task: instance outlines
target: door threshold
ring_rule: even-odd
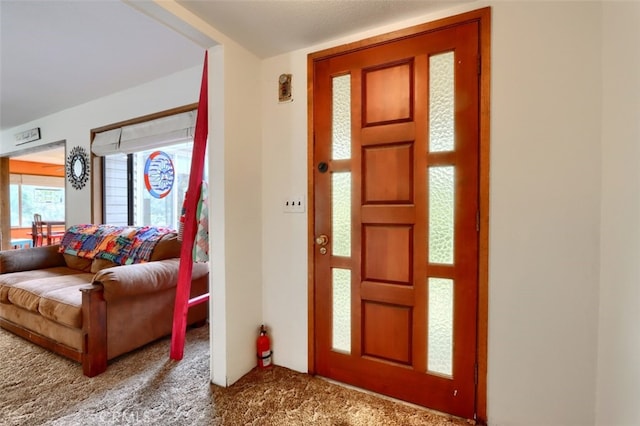
[[[470,425],[477,425],[476,421],[472,419],[468,419],[443,412],[392,397],[355,386],[322,376],[316,375],[315,377],[344,388],[357,391],[369,395],[389,401],[401,404],[411,408],[421,410],[438,416],[457,421],[463,421]]]

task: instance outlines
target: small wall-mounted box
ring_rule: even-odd
[[[287,102],[293,102],[292,95],[292,90],[291,86],[292,80],[292,74],[282,74],[279,76],[278,87],[279,87],[278,91],[279,101],[280,103]]]

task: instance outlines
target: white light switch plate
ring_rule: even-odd
[[[283,201],[283,212],[288,213],[305,213],[305,196],[292,196],[290,197],[286,197]]]

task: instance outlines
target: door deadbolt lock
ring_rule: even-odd
[[[325,162],[320,162],[317,167],[319,172],[321,173],[325,173],[327,172],[329,167],[327,163]]]
[[[326,255],[327,251],[327,248],[325,247],[321,247],[319,251],[321,255]]]

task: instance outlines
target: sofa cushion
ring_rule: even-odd
[[[11,303],[8,298],[9,289],[19,283],[39,279],[78,274],[79,271],[63,266],[57,267],[43,269],[39,269],[28,271],[8,273],[6,274],[0,274],[0,303]]]
[[[34,270],[39,269],[50,268],[58,266],[65,266],[64,258],[59,252],[59,245],[52,246],[47,246],[16,250],[8,250],[0,252],[0,274]]]
[[[94,278],[94,284],[101,284],[104,288],[104,297],[107,302],[111,302],[121,299],[125,299],[130,297],[174,288],[177,284],[180,259],[173,258],[159,261],[107,268],[97,273]],[[208,276],[209,270],[208,264],[202,263],[194,263],[192,271],[192,282],[203,277]]]
[[[93,274],[82,273],[84,274],[65,275],[61,276],[44,278],[21,282],[16,284],[8,290],[8,301],[15,305],[34,312],[38,312],[39,305],[42,297],[46,297],[47,293],[63,288],[81,285],[87,285],[92,282]]]
[[[104,259],[99,259],[95,258],[97,259],[93,259],[91,266],[91,271],[92,273],[96,273],[104,269],[116,266],[121,266],[111,261]]]
[[[91,272],[92,259],[83,258],[69,254],[65,253],[63,255],[67,267],[80,271],[87,272]]]
[[[160,261],[135,264],[105,269],[96,274],[94,282],[102,284],[104,288],[104,297],[107,302],[122,298],[126,298],[137,295],[148,293],[152,293],[170,288],[175,287],[177,282],[179,265],[179,259],[169,259]]]
[[[38,311],[44,317],[73,328],[82,328],[82,294],[81,289],[87,286],[85,283],[80,285],[70,286],[47,292],[40,300]]]
[[[167,259],[172,258],[179,258],[181,250],[181,241],[178,240],[178,235],[174,233],[166,235],[158,242],[153,251],[150,258],[150,261],[155,261]]]

